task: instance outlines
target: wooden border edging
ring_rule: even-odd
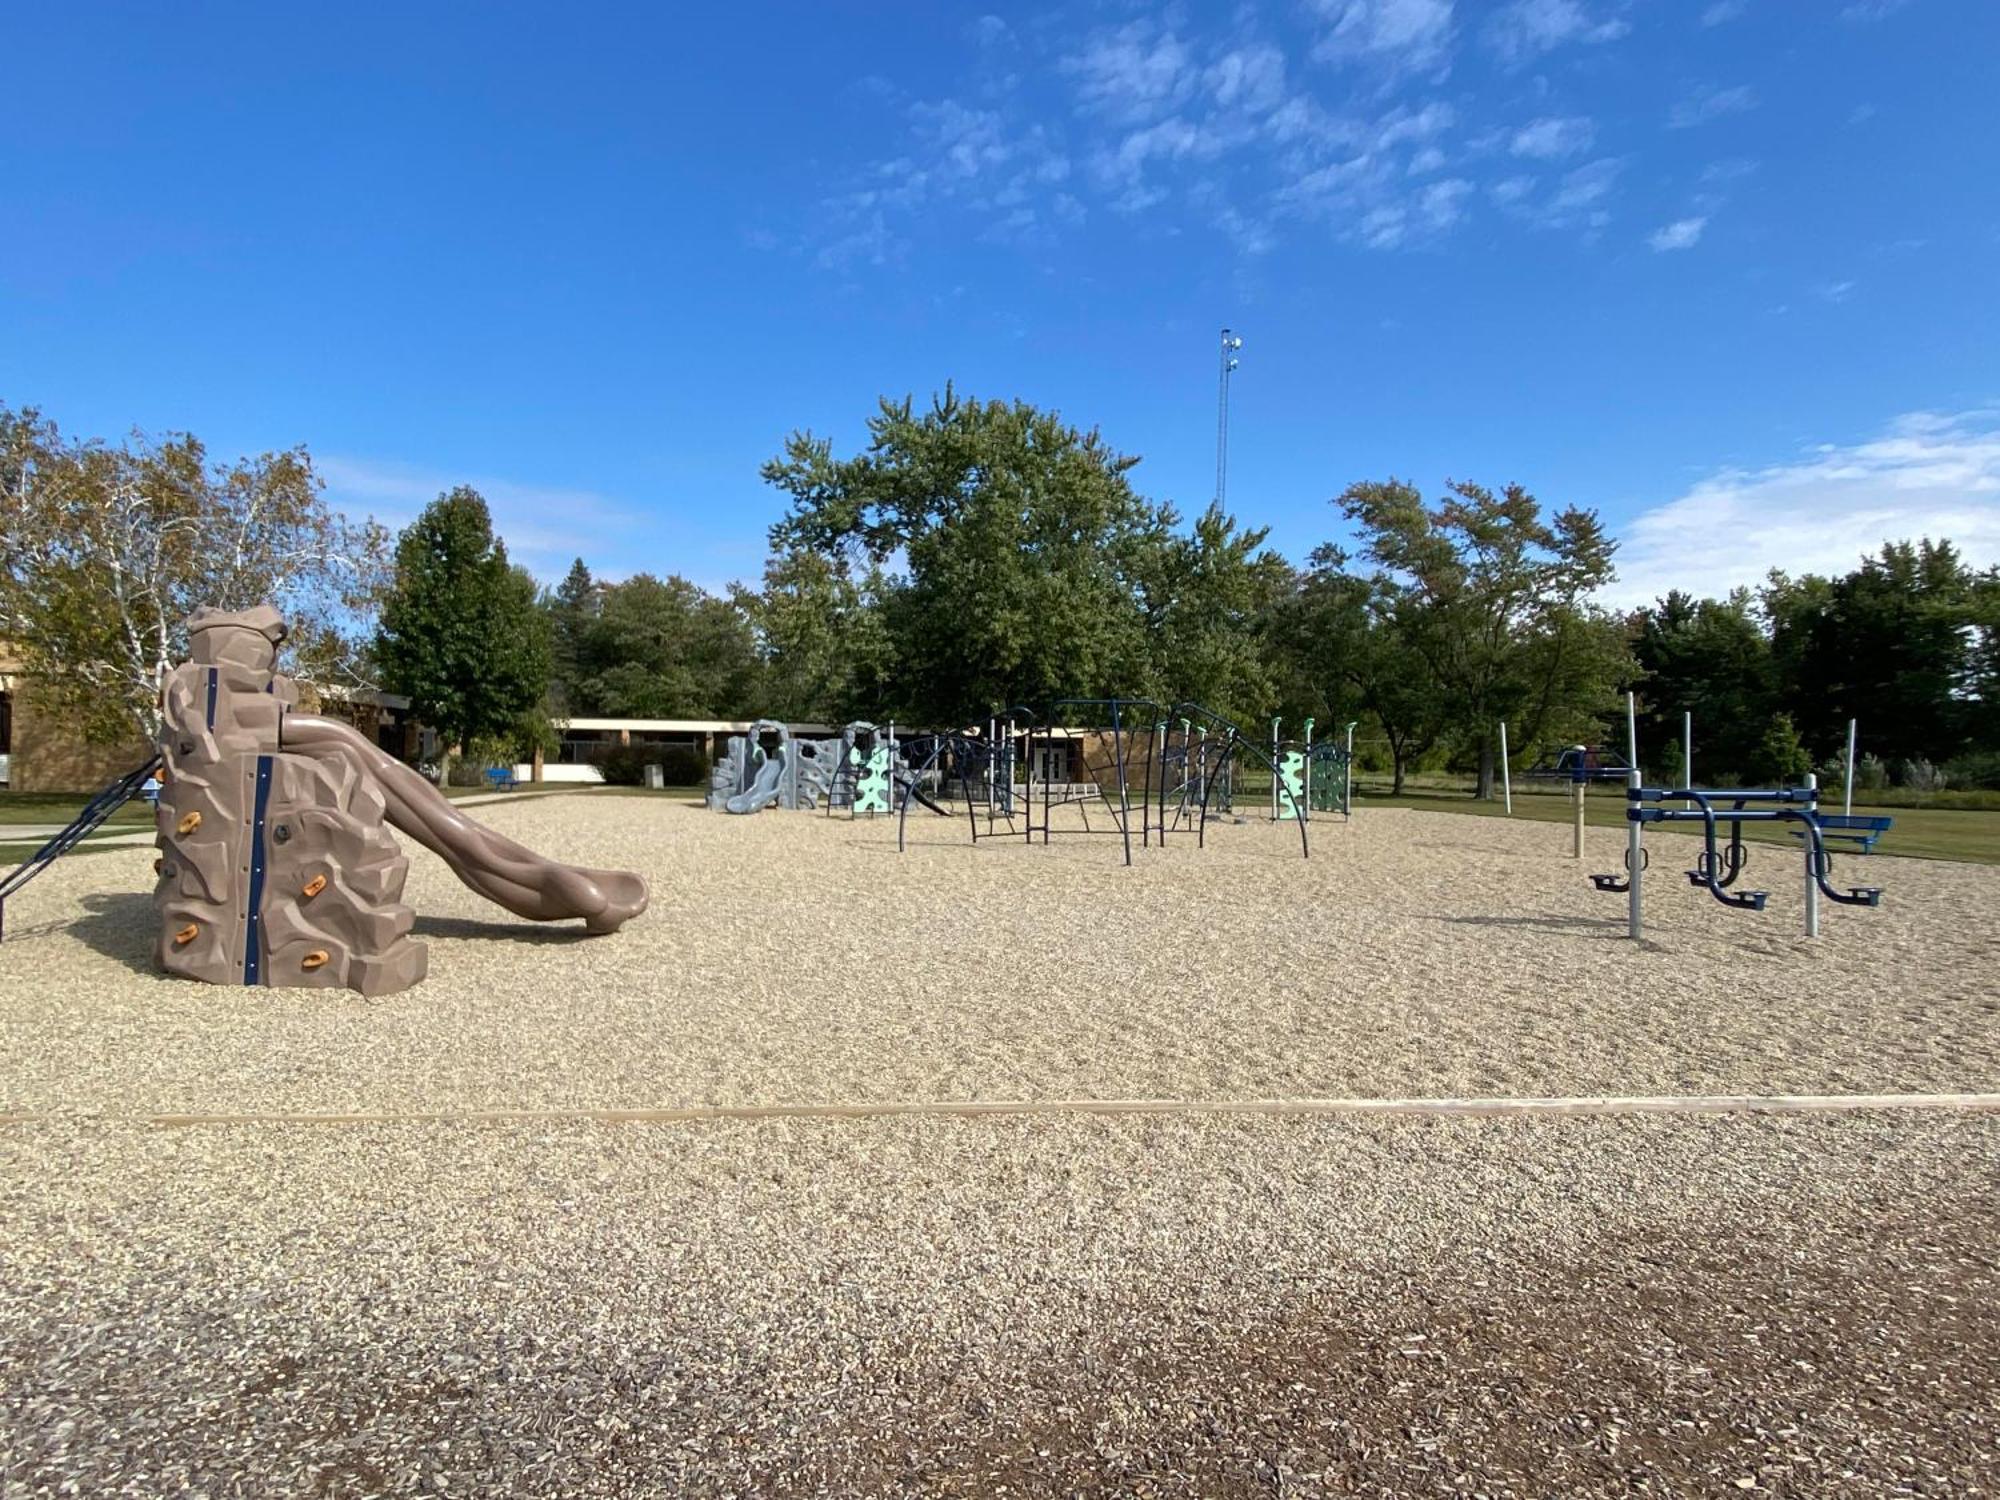
[[[1426,1098],[1315,1098],[1223,1100],[1126,1099],[911,1101],[622,1108],[607,1107],[289,1112],[110,1114],[66,1116],[49,1112],[0,1113],[0,1126],[70,1120],[159,1127],[564,1122],[664,1124],[802,1119],[963,1118],[1002,1116],[1230,1115],[1298,1118],[1419,1117],[1623,1116],[1657,1114],[1820,1114],[1871,1111],[2000,1110],[2000,1093],[1900,1094],[1844,1095],[1712,1095]]]

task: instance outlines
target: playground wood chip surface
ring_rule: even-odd
[[[477,898],[419,848],[407,892],[430,950],[430,978],[396,997],[200,987],[152,971],[149,851],[120,851],[61,862],[15,899],[0,960],[0,1112],[123,1114],[387,1113],[1060,1099],[1238,1099],[1979,1092],[2000,1089],[2000,868],[1881,858],[1840,860],[1835,877],[1885,887],[1881,909],[1827,908],[1818,943],[1800,936],[1803,856],[1758,848],[1744,881],[1774,892],[1764,914],[1728,911],[1678,877],[1694,841],[1654,836],[1645,945],[1623,939],[1624,899],[1590,890],[1587,872],[1619,867],[1618,832],[1593,830],[1580,866],[1559,827],[1386,810],[1314,825],[1312,859],[1298,860],[1295,829],[1258,822],[1212,829],[1207,850],[1184,835],[1122,867],[1115,838],[969,844],[963,823],[913,817],[911,851],[896,854],[893,823],[775,812],[733,818],[677,802],[579,796],[480,807],[498,829],[560,859],[640,871],[652,885],[652,910],[613,937],[518,922]]]
[[[1291,830],[1246,823],[1120,864],[1115,839],[970,846],[962,826],[912,820],[913,851],[897,856],[892,825],[774,812],[736,819],[665,801],[558,796],[479,809],[498,829],[552,856],[644,873],[654,905],[620,935],[592,940],[508,920],[416,849],[409,888],[432,977],[402,995],[208,989],[153,974],[147,850],[61,862],[11,905],[0,960],[0,1112],[39,1117],[0,1128],[0,1493],[267,1495],[1510,1495],[1978,1493],[2000,1464],[2000,1114],[1981,1110],[1452,1118],[1175,1113],[600,1121],[573,1119],[143,1125],[150,1116],[341,1115],[1100,1100],[1244,1101],[2000,1092],[2000,869],[1875,858],[1880,911],[1827,910],[1818,944],[1798,935],[1803,859],[1759,851],[1747,881],[1775,892],[1764,915],[1726,911],[1676,877],[1691,841],[1655,838],[1645,946],[1623,941],[1623,900],[1590,891],[1586,872],[1618,868],[1619,835],[1595,830],[1580,866],[1562,828],[1387,811],[1316,826],[1307,863]]]

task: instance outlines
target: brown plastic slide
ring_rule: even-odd
[[[647,887],[636,874],[573,867],[550,861],[464,816],[422,777],[337,720],[295,712],[296,688],[272,669],[285,626],[274,607],[236,613],[202,610],[190,620],[192,660],[168,675],[162,691],[162,787],[157,808],[159,959],[166,971],[213,983],[347,987],[371,995],[393,993],[425,977],[428,950],[409,936],[416,915],[401,899],[409,864],[388,831],[392,826],[433,850],[473,890],[522,917],[543,921],[581,918],[590,933],[610,933],[647,907]]]
[[[280,744],[323,758],[342,756],[373,777],[386,802],[386,821],[442,858],[470,888],[519,916],[540,922],[582,917],[592,933],[610,933],[645,909],[648,895],[643,880],[633,873],[573,867],[547,859],[462,814],[421,775],[369,742],[348,725],[332,719],[293,712],[283,716]]]

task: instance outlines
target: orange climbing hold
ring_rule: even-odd
[[[302,898],[309,899],[320,893],[325,887],[327,883],[326,877],[323,873],[314,876],[302,889]]]
[[[177,946],[184,946],[195,938],[199,931],[198,924],[190,923],[175,934],[174,941]]]
[[[328,962],[330,956],[326,950],[312,950],[301,959],[301,966],[307,970],[315,970]]]
[[[201,813],[197,811],[190,811],[181,818],[177,825],[178,833],[183,836],[187,835],[198,829],[202,821]]]

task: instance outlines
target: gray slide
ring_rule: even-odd
[[[758,768],[751,786],[744,792],[728,798],[725,804],[726,811],[733,814],[745,814],[760,811],[777,798],[786,763],[785,752],[781,750],[765,760]]]

